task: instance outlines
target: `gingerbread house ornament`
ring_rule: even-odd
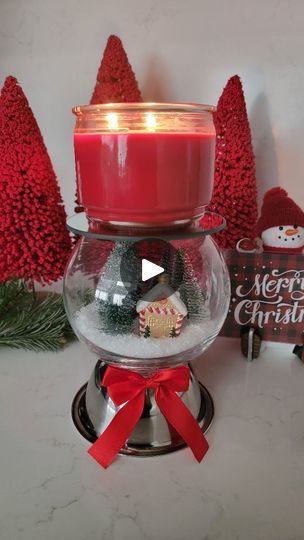
[[[163,273],[159,278],[159,282],[140,300],[137,303],[136,309],[139,315],[139,325],[140,335],[147,338],[151,336],[156,338],[167,337],[176,337],[180,334],[184,317],[187,315],[187,309],[180,296],[179,292],[175,292],[168,283],[168,277]]]

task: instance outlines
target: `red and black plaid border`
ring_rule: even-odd
[[[274,253],[267,252],[261,254],[249,253],[242,253],[232,250],[224,250],[224,256],[229,270],[231,282],[231,299],[228,315],[220,335],[235,337],[239,337],[241,326],[235,319],[235,311],[240,302],[246,298],[250,301],[267,300],[260,292],[258,296],[256,289],[250,291],[258,273],[260,282],[268,274],[271,280],[280,279],[272,275],[272,271],[276,270],[280,274],[287,272],[286,277],[292,277],[292,271],[298,271],[300,277],[294,288],[304,294],[304,256],[300,254]],[[248,325],[259,328],[262,339],[266,340],[291,343],[301,343],[301,335],[304,330],[304,300],[298,300],[298,305],[294,305],[296,301],[292,299],[291,294],[286,288],[281,287],[280,294],[282,301],[279,305],[260,303],[259,308],[265,315],[268,311],[268,321],[261,315],[264,323],[260,329],[258,317]],[[287,309],[295,309],[297,322],[288,321],[289,316],[283,317]],[[237,293],[237,288],[240,284],[244,293],[248,288],[248,295],[241,299]],[[249,319],[251,315],[244,315],[242,323]],[[282,320],[276,323],[275,317]],[[275,310],[276,315],[272,315]]]

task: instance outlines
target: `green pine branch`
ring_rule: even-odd
[[[0,284],[0,318],[2,319],[5,313],[7,317],[7,314],[12,310],[22,306],[26,303],[30,303],[33,304],[35,297],[29,290],[28,284],[22,280],[12,280]]]
[[[63,347],[69,338],[73,335],[65,313],[62,296],[60,295],[51,293],[46,296],[43,301],[39,301],[33,290],[29,290],[26,283],[19,280],[0,284],[0,346],[8,346],[13,348],[33,350],[37,352],[42,351],[55,351]]]

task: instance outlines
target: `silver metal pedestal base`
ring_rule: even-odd
[[[81,387],[74,399],[72,405],[72,416],[74,424],[83,437],[92,443],[96,440],[114,417],[118,409],[110,399],[105,388],[99,385],[107,366],[100,361],[98,361],[88,383]],[[186,446],[183,440],[179,435],[166,421],[156,404],[153,390],[148,389],[146,393],[146,400],[144,410],[139,421],[125,446],[121,449],[120,454],[124,454],[136,456],[149,456],[167,453],[175,451]],[[212,397],[206,388],[199,383],[191,370],[189,390],[179,395],[182,400],[197,420],[203,432],[206,433],[212,421],[214,414],[214,407]]]

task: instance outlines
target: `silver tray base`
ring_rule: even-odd
[[[184,448],[186,444],[176,431],[167,423],[154,401],[153,391],[147,390],[146,403],[143,413],[134,430],[124,447],[120,450],[119,454],[141,457],[148,457],[172,452]],[[88,383],[82,386],[77,393],[72,404],[72,417],[74,424],[81,435],[93,444],[117,412],[117,408],[113,404],[109,398],[105,388],[101,387],[99,382],[106,367],[100,360],[96,366]],[[189,390],[180,396],[196,418],[203,432],[206,433],[210,426],[214,415],[214,406],[212,398],[208,390],[200,383],[196,379],[192,371]],[[196,408],[196,414],[193,413]]]

